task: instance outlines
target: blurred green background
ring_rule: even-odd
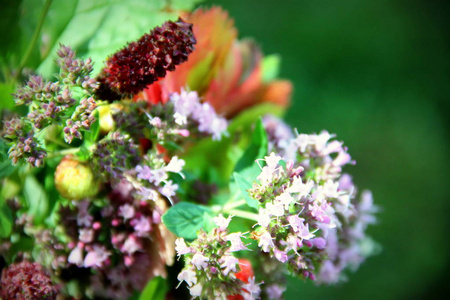
[[[241,37],[252,37],[259,43],[266,54],[278,53],[282,56],[281,76],[292,81],[294,86],[293,103],[286,116],[287,121],[301,132],[318,132],[324,129],[337,134],[339,140],[344,140],[357,164],[346,168],[361,189],[372,189],[377,204],[381,207],[378,226],[369,227],[369,233],[383,248],[381,253],[368,259],[356,273],[350,273],[348,282],[332,287],[317,287],[314,283],[290,280],[285,299],[440,299],[450,292],[447,276],[449,269],[450,240],[447,233],[450,211],[448,198],[449,176],[445,173],[450,165],[449,157],[450,63],[449,35],[446,31],[450,22],[450,1],[402,0],[315,0],[209,0],[205,5],[217,4],[225,8],[234,19]],[[0,23],[6,30],[0,34],[0,50],[5,50],[5,41],[15,34],[16,14],[20,1],[7,0],[1,3],[2,16]],[[56,1],[60,5],[65,6],[76,1]],[[31,17],[37,17],[40,10],[31,10]],[[86,24],[86,30],[93,27],[93,18]],[[9,96],[9,89],[1,92]]]
[[[447,281],[450,245],[448,231],[449,216],[448,175],[449,134],[448,130],[450,59],[448,27],[450,6],[448,1],[388,0],[367,1],[355,0],[326,1],[294,0],[275,1],[271,0],[216,0],[209,1],[225,8],[234,19],[241,37],[254,37],[266,54],[278,53],[282,56],[281,76],[293,81],[295,91],[292,105],[286,116],[287,121],[301,132],[318,132],[324,129],[337,134],[339,140],[343,140],[358,165],[346,168],[360,188],[372,189],[377,204],[382,208],[378,225],[368,229],[371,236],[384,248],[380,254],[367,260],[356,273],[350,274],[348,282],[334,287],[317,287],[313,284],[295,280],[290,281],[286,299],[444,299],[450,287]]]

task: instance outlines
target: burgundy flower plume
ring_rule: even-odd
[[[141,91],[147,86],[160,78],[165,77],[167,71],[173,71],[176,65],[183,63],[188,59],[188,55],[193,51],[196,40],[192,30],[192,24],[186,23],[180,19],[176,22],[170,21],[165,22],[161,27],[156,27],[148,34],[144,34],[138,41],[129,43],[126,47],[112,55],[106,62],[106,66],[99,75],[99,81],[102,83],[97,93],[100,99],[110,100],[114,93],[120,95],[135,94]]]

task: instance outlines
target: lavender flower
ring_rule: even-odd
[[[208,234],[202,230],[198,234],[197,240],[187,244],[181,237],[176,242],[176,249],[179,256],[184,258],[185,266],[178,276],[180,283],[185,281],[188,286],[192,297],[224,299],[229,296],[236,295],[240,295],[246,299],[255,299],[259,294],[259,286],[254,282],[254,278],[249,279],[249,283],[245,283],[235,277],[238,270],[239,260],[231,254],[236,251],[247,250],[241,239],[243,233],[228,233],[227,227],[231,217],[227,219],[220,215],[213,220],[217,226]]]

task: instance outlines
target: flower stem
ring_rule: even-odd
[[[79,149],[81,148],[69,148],[71,149],[59,150],[61,151],[56,151],[49,153],[47,157],[65,156],[66,155],[70,154],[74,154],[81,150]]]
[[[254,213],[244,211],[237,209],[232,209],[227,211],[228,214],[243,218],[255,221],[257,221],[257,219],[258,215]]]
[[[36,44],[46,16],[48,12],[50,6],[52,2],[52,0],[46,0],[44,7],[39,19],[38,24],[34,32],[31,42],[30,42],[26,51],[21,61],[14,79],[18,81],[23,69],[29,58]]]
[[[228,203],[223,207],[222,211],[227,212],[230,210],[243,205],[247,203],[246,202],[245,199],[242,199]]]

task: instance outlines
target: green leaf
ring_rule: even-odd
[[[247,205],[258,210],[260,206],[260,202],[255,199],[254,199],[249,195],[248,190],[252,188],[252,182],[247,180],[239,174],[235,172],[233,175],[236,183],[242,195],[246,201]]]
[[[166,1],[170,6],[173,9],[177,10],[190,11],[198,4],[205,1],[206,0],[166,0]]]
[[[237,163],[234,171],[246,180],[252,182],[256,179],[260,172],[260,169],[256,161],[259,159],[263,159],[268,153],[268,142],[267,135],[261,120],[259,120],[256,124],[254,129],[249,147],[246,150],[241,158]]]
[[[178,236],[190,240],[195,239],[197,235],[197,231],[201,229],[207,230],[207,228],[203,228],[208,221],[205,221],[205,213],[210,215],[211,211],[207,207],[201,206],[193,203],[185,202],[181,202],[171,207],[162,217],[163,222],[169,230]]]
[[[7,109],[11,110],[15,108],[14,107],[15,103],[11,94],[14,92],[14,85],[5,83],[0,83],[0,110]]]
[[[9,147],[4,139],[0,138],[0,178],[2,178],[6,177],[11,174],[14,170],[15,168],[12,164],[9,158],[8,153]]]
[[[279,55],[275,54],[265,56],[262,62],[262,76],[263,82],[269,82],[274,80],[278,77],[279,73],[281,59]]]
[[[97,140],[99,136],[100,130],[100,119],[98,110],[95,110],[94,113],[95,120],[90,127],[90,130],[86,132],[85,133],[84,137],[85,141],[85,146],[89,148],[89,146],[94,144]]]
[[[0,238],[7,238],[11,234],[12,230],[13,221],[12,214],[8,206],[6,205],[1,205],[0,208]]]
[[[43,187],[37,180],[33,175],[28,175],[25,180],[24,187],[24,194],[26,202],[28,206],[28,213],[33,216],[35,224],[39,224],[43,222],[48,215],[49,209],[49,202],[48,197]]]
[[[166,280],[159,276],[155,277],[148,282],[138,299],[139,300],[164,300],[166,294],[168,290],[168,286]]]

